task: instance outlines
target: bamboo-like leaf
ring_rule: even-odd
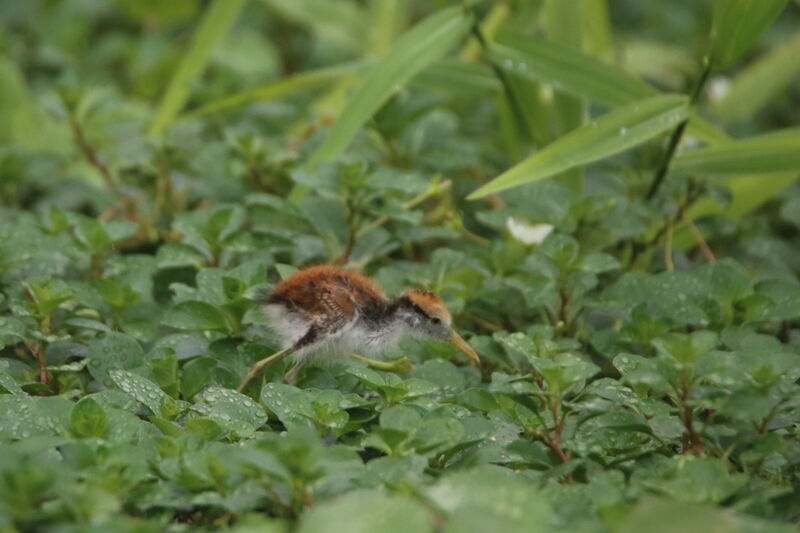
[[[562,137],[471,194],[467,199],[475,199],[510,188],[549,177],[568,169],[602,159],[638,145],[669,129],[673,128],[688,116],[688,98],[676,95],[665,95],[642,100],[619,108]]]
[[[511,8],[507,2],[503,1],[499,1],[494,3],[489,11],[480,24],[480,30],[485,39],[491,40],[500,27],[508,20],[512,13]],[[472,38],[464,45],[458,55],[459,59],[470,62],[479,60],[482,54],[482,47],[477,38]]]
[[[332,160],[346,148],[359,128],[385,103],[396,88],[403,85],[423,69],[441,57],[457,42],[464,37],[471,23],[470,19],[460,6],[441,10],[429,16],[400,38],[381,62],[369,74],[323,142],[311,157],[308,164],[312,168],[321,163]]]
[[[193,35],[190,46],[173,75],[162,98],[149,129],[150,135],[159,133],[169,126],[185,104],[189,96],[189,87],[202,73],[216,45],[225,35],[237,17],[244,5],[246,0],[214,0],[206,10],[200,23]]]
[[[392,44],[405,27],[407,22],[409,6],[406,0],[382,0],[378,2],[371,2],[367,4],[368,25],[369,29],[367,52],[368,57],[377,57],[382,56],[390,50]]]
[[[368,27],[365,9],[357,2],[353,0],[338,0],[334,2],[327,0],[260,0],[263,4],[283,18],[299,26],[307,28],[324,41],[326,45],[355,53],[363,47],[365,34]]]
[[[449,95],[464,95],[471,96],[502,91],[501,84],[488,65],[480,63],[471,63],[449,58],[443,58],[420,73],[411,83],[416,86],[442,91]]]
[[[723,119],[728,120],[746,119],[752,116],[772,100],[792,82],[800,73],[800,32],[796,32],[791,39],[763,56],[736,75],[727,93],[716,105],[716,111]]]
[[[599,59],[591,57],[563,46],[532,38],[507,33],[499,37],[497,42],[490,44],[490,55],[502,68],[526,78],[551,85],[558,90],[589,99],[590,101],[614,107],[661,94],[658,90],[623,69]],[[689,133],[707,143],[713,143],[725,141],[727,136],[712,124],[695,115],[690,120]]]
[[[732,199],[730,204],[724,207],[714,200],[709,198],[704,198],[690,208],[687,214],[691,219],[706,215],[720,213],[730,217],[740,217],[758,207],[795,181],[798,176],[798,172],[774,172],[766,174],[731,175],[725,183],[732,193]]]
[[[273,100],[302,91],[328,86],[331,82],[360,74],[368,69],[371,63],[364,61],[357,61],[330,67],[304,72],[251,89],[213,101],[182,115],[179,119],[194,118],[257,101]]]
[[[747,139],[712,146],[683,153],[676,157],[673,164],[674,170],[712,174],[740,174],[800,171],[800,128],[792,128]]]
[[[711,66],[714,70],[722,70],[732,65],[745,52],[752,46],[785,6],[788,0],[716,0],[714,7],[712,26],[712,43],[708,58]]]
[[[545,0],[543,5],[546,33],[549,41],[578,51],[582,48],[583,40],[582,23],[585,17],[583,1]],[[587,118],[587,106],[584,98],[561,92],[553,95],[551,106],[554,108],[557,121],[557,136],[560,136],[579,127],[585,123]],[[562,176],[561,180],[577,193],[583,189],[583,167],[574,167]]]
[[[609,19],[609,9],[606,0],[581,0],[582,15],[581,19],[583,36],[583,49],[598,57],[609,58],[613,57],[614,53],[612,30]]]
[[[490,48],[490,55],[502,67],[519,75],[536,81],[550,84],[557,89],[588,98],[593,101],[611,106],[617,106],[658,94],[657,90],[622,69],[605,62],[560,45],[528,37],[504,33]]]

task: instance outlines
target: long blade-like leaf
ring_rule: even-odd
[[[717,112],[723,119],[730,120],[745,119],[750,117],[773,100],[778,95],[800,74],[800,32],[796,32],[790,40],[766,54],[737,74],[733,80],[729,90],[721,100],[715,106]]]
[[[688,98],[676,95],[664,95],[636,102],[617,109],[562,137],[471,194],[467,199],[475,199],[510,188],[549,177],[568,169],[602,159],[640,144],[667,130],[673,128],[688,116]]]
[[[712,26],[712,44],[708,59],[712,68],[716,70],[721,70],[730,66],[755,43],[762,33],[777,16],[789,0],[716,0],[714,7]]]
[[[189,96],[189,87],[202,73],[216,45],[225,35],[239,14],[246,0],[214,0],[207,9],[197,29],[193,35],[190,46],[172,77],[163,96],[149,129],[150,135],[159,133],[169,126],[185,104]]]
[[[793,128],[751,138],[708,147],[683,153],[675,158],[673,168],[677,170],[713,174],[739,174],[800,171],[800,128]]]
[[[328,86],[331,82],[364,72],[371,65],[368,61],[357,61],[326,68],[304,72],[251,89],[215,100],[182,115],[179,119],[193,118],[213,113],[252,102],[276,99],[305,90]]]
[[[385,103],[398,86],[402,86],[423,69],[441,57],[457,42],[464,37],[470,26],[470,19],[460,6],[441,10],[428,17],[400,38],[385,57],[368,76],[364,83],[356,93],[322,144],[311,157],[308,164],[312,168],[318,164],[332,160],[346,148],[359,128]]]
[[[583,2],[565,2],[561,0],[545,0],[543,7],[546,34],[549,41],[577,50],[582,48],[584,38],[582,24],[585,16]],[[554,110],[557,121],[557,130],[556,135],[560,136],[585,124],[587,120],[587,104],[586,99],[563,93],[553,94],[551,106]],[[583,167],[575,167],[561,177],[562,182],[579,194],[583,188]]]
[[[532,80],[552,85],[556,89],[578,96],[585,97],[591,101],[614,107],[657,95],[659,91],[623,69],[599,59],[588,56],[570,48],[525,36],[504,33],[490,48],[491,57],[503,68]],[[713,125],[697,116],[692,116],[689,126],[689,133],[708,143],[714,143],[726,140],[726,136]]]
[[[564,46],[528,37],[504,33],[490,48],[491,57],[504,68],[524,77],[552,85],[556,88],[576,95],[586,97],[593,101],[611,106],[616,106],[658,94],[658,91],[622,69]]]
[[[755,209],[795,181],[798,176],[798,172],[772,172],[774,173],[762,174],[734,175],[729,177],[725,183],[732,193],[732,199],[729,205],[724,206],[711,198],[703,198],[688,210],[687,216],[694,218],[710,214],[723,214],[729,217],[740,217]]]

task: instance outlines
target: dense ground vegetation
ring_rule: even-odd
[[[783,0],[743,1],[545,0],[461,3],[395,0],[37,0],[0,4],[0,531],[127,532],[220,530],[329,532],[636,531],[794,531],[800,516],[800,183],[800,4]],[[297,387],[281,383],[284,362],[240,394],[235,389],[249,366],[278,348],[255,301],[295,268],[325,261],[372,274],[392,296],[413,285],[442,294],[458,328],[483,357],[479,369],[446,345],[408,341],[386,359],[401,361],[393,371],[374,370],[348,358],[303,370]]]

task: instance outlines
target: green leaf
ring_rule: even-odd
[[[787,187],[798,178],[794,171],[787,173],[777,173],[746,175],[731,175],[724,183],[731,191],[733,198],[729,205],[724,206],[710,197],[703,198],[688,210],[688,215],[692,218],[696,218],[704,215],[720,213],[733,218],[741,217],[755,209]]]
[[[653,341],[654,347],[662,354],[672,358],[681,363],[691,364],[695,362],[718,345],[718,337],[716,333],[709,331],[697,331],[690,334],[680,334],[674,333],[666,335]]]
[[[103,408],[90,396],[86,396],[79,401],[73,408],[70,415],[71,425],[72,430],[75,435],[81,438],[101,438],[105,435],[107,427],[107,416]]]
[[[22,389],[20,385],[17,381],[8,371],[9,364],[7,360],[0,360],[0,386],[8,393],[13,395],[28,396]]]
[[[292,274],[298,270],[298,268],[292,265],[285,264],[281,263],[276,263],[275,266],[276,269],[281,278],[281,279],[285,280],[289,278]]]
[[[214,440],[222,434],[223,430],[215,421],[207,418],[195,418],[187,421],[185,425],[186,431],[187,433],[199,436],[205,440],[210,441]]]
[[[792,526],[766,522],[754,518],[738,516],[726,509],[687,503],[664,499],[648,498],[638,503],[625,518],[616,531],[620,533],[639,533],[643,531],[650,533],[672,533],[676,531],[716,531],[734,533],[756,533],[761,532],[788,533],[794,529]]]
[[[767,314],[767,319],[777,321],[792,320],[800,318],[800,287],[798,284],[776,279],[777,280],[766,280],[758,284],[755,291],[768,297],[773,301],[774,305]]]
[[[315,506],[301,517],[298,533],[329,533],[340,532],[344,523],[348,533],[418,533],[433,532],[433,527],[427,509],[420,504],[406,497],[385,495],[379,492],[362,490],[351,492],[339,498]]]
[[[522,477],[495,467],[484,466],[470,471],[454,472],[448,473],[426,490],[427,495],[438,508],[445,512],[448,518],[448,526],[444,531],[453,532],[510,531],[524,531],[533,533],[553,531],[552,512],[546,498]]]
[[[666,317],[676,323],[697,326],[706,324],[708,320],[707,312],[701,305],[702,300],[710,300],[714,297],[708,285],[687,272],[665,272],[656,275],[633,273],[625,273],[617,283],[605,292],[604,297],[607,303],[621,307],[630,312],[642,304],[655,317]]]
[[[91,375],[108,387],[114,385],[109,376],[110,370],[115,369],[135,370],[145,368],[148,362],[140,345],[133,337],[117,332],[109,332],[89,342],[86,356],[90,359],[88,368]]]
[[[169,310],[164,317],[162,324],[175,328],[186,330],[195,330],[230,331],[231,327],[228,317],[224,311],[208,303],[199,301],[185,301],[179,303]]]
[[[158,385],[146,378],[123,370],[116,369],[109,372],[109,376],[118,387],[149,408],[154,414],[164,416],[163,412],[165,408],[169,410],[174,402]]]
[[[421,416],[418,411],[410,407],[404,406],[395,406],[382,411],[380,417],[380,427],[411,433],[419,426],[421,420]]]
[[[470,19],[461,7],[445,8],[429,16],[400,38],[385,57],[369,74],[363,84],[354,95],[321,146],[313,153],[308,163],[310,168],[335,159],[348,145],[358,130],[389,98],[397,88],[404,85],[419,72],[442,56],[468,32]]]
[[[633,485],[641,484],[651,490],[681,501],[699,503],[720,503],[729,497],[748,482],[748,477],[741,474],[731,474],[724,461],[718,458],[705,458],[676,456],[667,460],[663,460],[657,469],[640,468],[634,475],[631,481]]]
[[[615,66],[564,46],[525,36],[507,33],[499,36],[496,42],[490,45],[490,55],[502,68],[519,76],[544,83],[552,84],[554,88],[610,106],[624,105],[633,101],[657,95],[658,91],[628,72]]]
[[[276,100],[293,96],[301,92],[315,89],[328,87],[333,83],[352,79],[366,71],[372,64],[365,61],[356,61],[328,67],[303,72],[250,89],[209,102],[180,116],[177,120],[195,118],[254,102]]]
[[[225,35],[238,16],[247,0],[214,0],[207,8],[199,25],[193,34],[191,44],[174,73],[163,96],[149,128],[149,134],[158,134],[171,124],[190,96],[189,88],[201,75],[206,66],[215,47]]]
[[[800,171],[800,128],[791,128],[750,138],[707,147],[682,153],[674,159],[673,169],[691,173],[725,174],[776,173],[791,171],[796,172]]]
[[[625,70],[603,60],[587,55],[569,47],[513,33],[505,33],[489,46],[490,55],[501,68],[522,78],[547,84],[558,90],[602,104],[614,107],[659,95],[659,91]],[[693,114],[690,120],[688,133],[706,142],[722,142],[728,137],[712,124]]]
[[[605,158],[643,143],[661,133],[673,128],[688,116],[687,98],[680,96],[658,96],[621,107],[560,138],[471,194],[466,198],[474,199],[524,184],[547,178],[568,169]]]
[[[708,58],[709,63],[714,70],[723,70],[734,64],[742,54],[752,47],[764,31],[783,9],[788,0],[715,0],[711,34],[712,43]]]
[[[307,427],[314,414],[311,405],[311,395],[295,387],[281,383],[267,383],[261,390],[260,399],[262,404],[273,413],[289,429],[299,426]]]
[[[714,109],[721,118],[727,121],[742,120],[752,117],[760,110],[781,96],[781,94],[800,73],[800,32],[796,32],[793,37],[778,47],[771,50],[741,71],[734,77],[729,88],[722,98],[714,104]]]
[[[196,402],[193,408],[199,411],[224,427],[237,433],[242,436],[248,436],[265,423],[267,418],[266,413],[262,407],[247,396],[232,390],[219,387],[209,387],[194,398]]]
[[[184,399],[190,399],[196,394],[211,383],[212,376],[212,372],[218,365],[217,360],[210,357],[198,357],[188,362],[183,366],[180,378],[180,392]]]

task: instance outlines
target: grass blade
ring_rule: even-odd
[[[367,70],[371,63],[364,61],[356,61],[348,63],[301,73],[269,83],[265,85],[212,101],[181,116],[179,120],[206,115],[256,101],[273,100],[302,91],[327,86],[334,81],[357,75]]]
[[[585,17],[583,2],[564,2],[560,0],[544,0],[543,9],[546,33],[549,41],[577,50],[581,50],[583,42],[582,23]],[[552,106],[556,112],[558,137],[583,125],[587,118],[587,107],[585,98],[561,92],[553,95]],[[561,175],[561,180],[574,191],[580,193],[583,188],[583,167],[575,167]]]
[[[550,85],[559,90],[611,107],[615,107],[660,94],[658,90],[623,69],[599,59],[594,58],[560,45],[528,37],[504,33],[490,48],[491,57],[501,66],[519,76]],[[707,143],[724,142],[728,137],[712,124],[695,115],[691,118],[688,130],[690,134]]]
[[[716,106],[716,110],[720,117],[727,121],[746,119],[752,116],[764,107],[783,91],[800,72],[800,32],[797,32],[790,40],[766,54],[737,74],[732,83],[729,90]]]
[[[489,66],[481,63],[471,63],[449,58],[443,58],[424,70],[412,81],[412,85],[430,89],[439,90],[449,95],[468,96],[491,93],[503,91],[501,85]]]
[[[712,27],[712,43],[708,58],[711,66],[714,70],[721,70],[730,66],[757,41],[763,32],[777,16],[789,0],[715,0]]]
[[[731,176],[725,183],[732,193],[732,199],[729,205],[725,206],[710,198],[704,198],[690,208],[687,214],[691,219],[710,214],[722,214],[729,217],[738,218],[758,207],[795,181],[799,175],[795,172],[756,174]]]
[[[539,82],[551,84],[557,89],[610,106],[617,106],[658,94],[657,90],[622,69],[564,46],[528,37],[504,33],[490,48],[492,58],[506,69],[516,74]]]
[[[674,95],[664,95],[636,102],[619,108],[562,137],[471,194],[467,199],[475,199],[510,188],[549,177],[574,167],[602,159],[640,144],[667,130],[673,128],[688,116],[688,101],[686,97]]]
[[[184,106],[189,96],[189,86],[200,77],[216,45],[225,35],[239,14],[244,5],[246,0],[214,0],[207,9],[198,27],[193,35],[189,49],[182,59],[177,69],[173,75],[162,98],[148,131],[149,134],[158,134],[171,124],[176,116]]]
[[[366,10],[357,2],[350,0],[340,0],[333,2],[329,0],[260,0],[264,5],[282,18],[308,30],[328,46],[332,46],[352,54],[359,53],[364,46],[365,29],[369,27],[367,23]]]
[[[459,6],[441,10],[431,15],[401,37],[386,56],[367,77],[363,84],[353,97],[323,143],[313,154],[308,163],[311,168],[319,164],[336,158],[348,145],[358,130],[389,98],[398,86],[402,86],[418,73],[443,55],[466,34],[470,26],[471,20]]]
[[[792,128],[747,139],[712,146],[683,153],[675,158],[673,168],[681,171],[711,174],[740,174],[800,171],[800,128]]]
[[[581,5],[582,15],[581,19],[583,36],[583,50],[587,51],[596,56],[608,59],[612,58],[614,54],[613,34],[609,18],[609,9],[606,0],[582,0]]]

